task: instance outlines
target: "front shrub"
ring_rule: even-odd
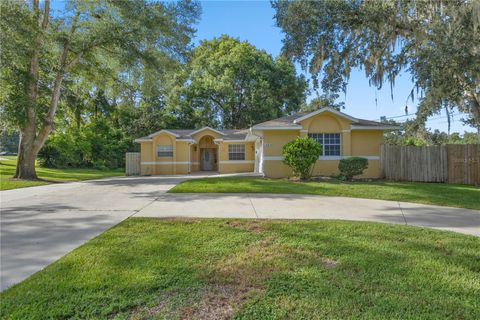
[[[297,137],[296,139],[291,141],[284,145],[283,150],[284,163],[290,166],[295,176],[299,177],[303,180],[307,179],[310,177],[313,166],[317,160],[322,150],[320,145],[314,140],[308,137]]]
[[[340,172],[340,177],[345,180],[352,180],[353,176],[361,175],[364,171],[364,170],[368,168],[368,159],[360,157],[351,157],[340,160],[338,168]]]

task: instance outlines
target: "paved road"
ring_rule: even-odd
[[[247,194],[166,194],[166,191],[178,183],[193,176],[160,177],[118,177],[92,181],[34,187],[0,192],[1,205],[0,226],[1,235],[0,240],[0,289],[4,289],[22,280],[51,263],[80,245],[130,216],[141,217],[217,217],[303,219],[340,219],[374,221],[439,228],[480,236],[480,211],[374,200],[303,195]]]

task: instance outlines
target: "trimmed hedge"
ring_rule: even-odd
[[[345,180],[352,180],[353,176],[361,175],[364,171],[364,170],[368,168],[368,159],[360,157],[351,157],[340,160],[338,168],[340,172],[340,177]]]

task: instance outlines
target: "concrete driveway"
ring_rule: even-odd
[[[406,224],[444,229],[480,236],[480,211],[403,203],[388,201],[303,195],[255,194],[166,194],[167,190],[183,180],[203,176],[117,177],[91,181],[34,187],[0,192],[1,205],[0,226],[1,235],[0,240],[0,286],[2,290],[21,281],[102,232],[131,216],[138,217],[220,217],[282,219],[338,219],[359,220]]]
[[[0,192],[1,204],[0,227],[1,234],[0,239],[1,252],[0,259],[0,286],[2,290],[11,285],[17,283],[56,260],[65,254],[120,222],[152,203],[157,197],[185,178],[179,177],[118,177],[99,180],[42,186]]]
[[[173,194],[169,193],[160,196],[148,206],[136,213],[134,217],[199,217],[212,218],[216,217],[233,218],[282,219],[325,219],[356,220],[399,224],[448,230],[466,234],[480,236],[480,211],[474,210],[381,200],[294,194],[209,194],[193,193]]]

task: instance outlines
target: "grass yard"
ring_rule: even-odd
[[[274,193],[307,194],[331,196],[339,196],[400,201],[475,209],[480,209],[480,188],[472,186],[435,183],[376,181],[372,182],[344,182],[336,180],[316,182],[294,182],[283,179],[270,179],[246,177],[224,177],[222,178],[209,178],[189,180],[179,184],[168,192],[177,193]]]
[[[299,221],[168,219],[131,218],[102,234],[21,283],[1,293],[0,318],[6,319],[282,319],[480,319],[480,238],[449,232],[386,224],[331,221]]]
[[[7,160],[0,160],[0,190],[6,190],[27,187],[43,185],[55,182],[61,182],[76,181],[96,179],[113,176],[120,176],[124,175],[124,169],[106,170],[102,170],[81,168],[75,169],[71,168],[65,169],[52,169],[40,167],[37,166],[37,174],[39,178],[47,180],[48,181],[32,181],[11,179],[15,172],[16,164],[16,156],[2,156],[0,157]]]

